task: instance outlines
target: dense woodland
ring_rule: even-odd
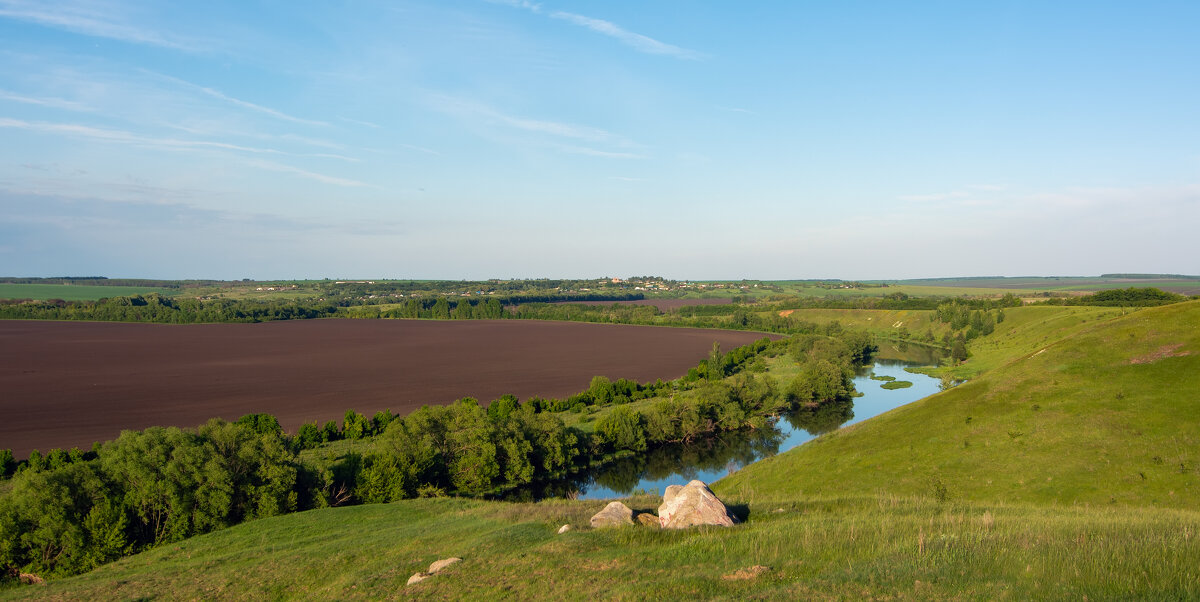
[[[485,406],[470,397],[446,406],[427,406],[402,418],[385,411],[368,418],[349,410],[342,423],[308,424],[289,437],[271,415],[253,414],[231,423],[215,419],[196,429],[161,427],[124,432],[116,440],[94,446],[89,452],[55,450],[15,463],[11,453],[0,452],[0,472],[10,480],[0,500],[0,570],[18,569],[45,575],[77,574],[122,556],[256,518],[321,507],[390,501],[421,496],[482,496],[565,477],[584,468],[675,443],[702,440],[720,431],[765,428],[772,419],[795,409],[808,416],[829,405],[832,416],[843,415],[853,392],[853,367],[868,361],[873,350],[869,337],[848,334],[841,338],[806,334],[770,343],[766,338],[723,354],[716,345],[707,359],[676,381],[645,383],[596,377],[585,391],[565,399],[518,399],[507,395]],[[794,381],[781,384],[763,375],[765,358],[786,354],[801,365]],[[560,412],[587,413],[603,408],[590,431],[564,425]],[[359,441],[358,451],[322,455],[324,447],[341,439]],[[653,403],[629,404],[651,398]]]

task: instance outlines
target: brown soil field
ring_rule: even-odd
[[[21,459],[32,449],[82,447],[116,437],[122,429],[142,429],[154,425],[196,426],[216,416],[230,421],[248,413],[263,412],[275,415],[290,433],[306,422],[338,420],[351,408],[369,416],[385,407],[403,415],[427,403],[446,403],[467,395],[486,401],[504,395],[562,397],[584,390],[594,375],[649,381],[679,377],[705,357],[715,340],[727,350],[765,335],[750,332],[537,321],[483,321],[343,320],[337,319],[236,324],[168,325],[90,322],[0,321],[0,449],[9,448]]]
[[[573,303],[596,306],[623,305],[653,305],[661,311],[666,312],[686,306],[715,305],[727,305],[733,303],[731,298],[704,298],[702,299],[651,299],[616,301],[558,301],[554,303]]]

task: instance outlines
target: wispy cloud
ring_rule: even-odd
[[[266,148],[259,148],[214,141],[185,140],[145,136],[121,130],[106,129],[77,124],[61,123],[30,122],[0,117],[0,128],[7,128],[79,137],[106,142],[169,150],[207,150],[230,151],[263,155],[304,156],[335,159],[354,162],[354,158],[324,153],[297,154]],[[273,162],[254,160],[245,164],[272,171],[290,173],[325,183],[342,186],[357,187],[368,186],[361,182],[317,173]]]
[[[292,166],[264,160],[253,159],[247,162],[247,164],[266,170],[292,174],[305,178],[327,184],[345,187],[368,187],[369,185],[359,181],[327,175],[306,170]]]
[[[641,52],[691,60],[702,58],[700,53],[660,41],[645,35],[630,31],[610,21],[564,11],[556,11],[545,13],[541,4],[524,0],[487,0],[494,4],[500,4],[526,10],[536,14],[545,14],[550,18],[565,21],[588,29],[594,32],[611,37]]]
[[[563,20],[613,38],[639,51],[650,54],[671,56],[676,58],[693,60],[701,58],[700,53],[659,41],[644,35],[629,31],[611,22],[564,11],[557,11],[550,14],[551,18]]]
[[[90,36],[194,52],[202,50],[204,46],[182,38],[123,22],[113,14],[113,7],[67,1],[45,2],[29,2],[22,0],[0,0],[0,17],[27,22]]]
[[[375,123],[367,121],[345,117],[340,115],[336,118],[344,122],[363,126],[377,129],[381,127],[381,126]]]
[[[16,94],[5,90],[0,89],[0,100],[7,100],[22,103],[81,112],[92,111],[90,107],[82,103],[58,98],[48,97],[33,97]]]
[[[560,149],[568,153],[607,158],[630,159],[642,159],[646,156],[634,153],[600,150],[587,147],[560,145]]]
[[[541,119],[536,119],[508,114],[480,102],[443,95],[433,95],[430,104],[436,109],[466,117],[483,120],[491,124],[504,126],[522,131],[587,142],[611,144],[622,147],[631,147],[636,146],[633,142],[621,136],[600,128]]]
[[[307,119],[294,116],[281,111],[229,96],[215,89],[196,84],[174,77],[149,71],[144,72],[148,74],[200,92],[239,107],[265,114],[283,120],[303,124],[317,126],[328,126],[328,122]]]
[[[144,136],[121,130],[98,128],[79,124],[61,123],[33,122],[7,118],[0,118],[0,128],[6,128],[82,137],[102,141],[131,144],[157,148],[184,149],[217,149],[262,154],[288,154],[274,149],[259,148],[214,141],[198,141]]]
[[[403,143],[398,143],[398,146],[426,154],[441,156],[441,153],[435,150],[415,145]]]

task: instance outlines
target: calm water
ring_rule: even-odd
[[[855,389],[864,395],[842,404],[827,404],[816,410],[800,410],[778,420],[774,428],[757,431],[726,433],[702,444],[665,446],[638,457],[628,458],[605,466],[589,475],[581,475],[571,483],[558,483],[541,495],[571,495],[577,493],[579,499],[600,499],[626,496],[638,490],[660,493],[670,484],[684,484],[694,478],[710,483],[755,461],[791,449],[824,433],[861,421],[938,392],[940,380],[907,372],[903,368],[929,364],[892,359],[877,359],[874,364],[863,369],[854,380]],[[870,375],[889,376],[914,383],[910,388],[889,390],[881,389],[884,382],[870,379]]]

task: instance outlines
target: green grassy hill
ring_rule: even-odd
[[[973,381],[744,468],[713,487],[746,522],[733,528],[662,532],[641,528],[590,531],[586,520],[604,501],[549,501],[530,505],[435,498],[315,511],[255,521],[133,556],[75,578],[0,592],[0,597],[49,599],[308,598],[369,599],[650,599],[684,597],[731,599],[1200,599],[1200,301],[1122,314],[1090,308],[1030,308],[1012,313],[995,334],[974,344]],[[463,562],[420,584],[405,586],[408,576],[447,556],[463,557]],[[645,495],[627,501],[636,510],[654,510],[660,499]],[[557,536],[557,526],[570,523],[576,530]],[[754,577],[748,570],[757,564],[770,568]]]
[[[979,345],[984,360],[996,363],[1006,354],[1010,361],[963,385],[823,437],[790,452],[759,462],[720,482],[718,491],[749,500],[881,494],[925,495],[1009,503],[1112,504],[1200,509],[1200,324],[1200,303],[1191,302],[1140,311],[1117,319],[1080,313],[1050,314],[1013,320],[1013,329]],[[1062,332],[1077,331],[1058,340],[1030,336],[1030,332],[1053,332],[1049,320]]]

